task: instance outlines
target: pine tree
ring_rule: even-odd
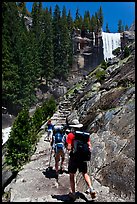
[[[90,30],[91,32],[95,32],[96,20],[94,15],[93,14],[90,20]]]
[[[67,21],[66,10],[65,6],[64,6],[62,11],[61,24],[60,22],[61,28],[60,44],[61,49],[61,53],[60,57],[61,57],[60,72],[59,70],[60,74],[62,73],[63,76],[61,76],[65,79],[67,76],[69,67],[68,60],[69,52],[68,54],[69,50],[69,37],[70,33],[69,33]]]
[[[109,26],[108,28],[108,23],[106,23],[106,32],[110,33]]]
[[[89,30],[90,28],[90,15],[89,11],[85,11],[84,15],[83,24],[86,30]]]
[[[3,93],[3,102],[8,108],[8,106],[12,107],[12,103],[13,104],[16,102],[18,93],[19,93],[19,81],[18,68],[16,59],[15,59],[17,54],[15,50],[16,44],[19,37],[20,23],[20,19],[16,4],[17,3],[11,2],[3,2],[2,6],[3,10],[3,14],[2,35],[2,40],[3,38],[2,45],[2,59],[3,63],[2,65]]]
[[[69,32],[69,36],[67,37],[69,37],[69,41],[68,54],[68,65],[69,65],[68,69],[70,70],[71,66],[72,68],[73,56],[73,44],[72,37],[73,27],[74,25],[73,20],[71,16],[70,10],[69,10],[67,18],[67,23]]]
[[[77,8],[75,16],[74,25],[76,29],[79,29],[81,25],[79,21],[80,19],[79,9]]]
[[[13,125],[9,138],[7,142],[7,151],[6,160],[8,164],[12,166],[12,170],[15,171],[19,171],[24,163],[28,160],[31,149],[32,144],[31,143],[31,138],[29,134],[30,128],[31,128],[30,125],[29,111],[27,109],[23,109],[18,115]]]
[[[101,5],[98,12],[98,13],[99,27],[101,28],[103,25],[103,13]]]
[[[125,31],[129,31],[129,28],[127,24],[125,27]]]
[[[121,33],[122,31],[122,20],[119,20],[118,23],[118,32]]]
[[[54,57],[54,72],[55,76],[60,76],[60,66],[62,62],[61,55],[61,33],[60,29],[61,23],[60,9],[58,5],[56,5],[53,13],[53,45],[54,55],[53,53]]]
[[[41,45],[40,50],[41,48],[41,58],[42,71],[42,75],[46,80],[47,85],[48,85],[48,81],[50,81],[54,75],[54,66],[53,49],[53,35],[52,22],[52,18],[51,14],[48,10],[47,7],[46,9],[43,15],[44,15],[43,20],[43,32],[41,36]]]
[[[72,32],[73,27],[74,25],[73,26],[73,21],[70,10],[69,11],[67,17],[67,22],[69,31]]]

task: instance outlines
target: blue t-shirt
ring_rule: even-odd
[[[53,130],[54,125],[52,124],[48,124],[48,130]]]

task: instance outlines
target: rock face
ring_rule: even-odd
[[[107,75],[105,79],[101,84],[98,90],[94,91],[92,88],[95,84],[94,79],[95,75],[89,76],[88,77],[86,85],[82,94],[75,94],[73,102],[73,109],[71,114],[68,119],[75,115],[79,117],[80,122],[84,124],[85,129],[91,132],[91,140],[93,148],[91,161],[89,166],[92,170],[91,174],[103,185],[109,187],[109,191],[115,193],[122,198],[126,197],[126,199],[133,201],[135,196],[135,58],[134,51],[130,56],[122,61],[119,61],[117,65],[112,65],[111,67],[113,71]],[[82,177],[79,182],[80,189],[84,189]],[[106,69],[109,70],[110,66]],[[77,112],[74,114],[75,110]]]
[[[59,108],[52,118],[55,123],[65,123],[66,119],[70,121],[75,118],[79,119],[80,123],[83,123],[85,130],[90,132],[90,136],[92,147],[92,154],[91,159],[88,165],[89,174],[93,179],[93,185],[97,192],[98,193],[97,202],[135,202],[135,50],[135,43],[133,42],[130,46],[131,53],[128,57],[120,59],[115,63],[107,67],[105,76],[103,81],[96,77],[96,73],[101,67],[99,66],[92,72],[84,78],[79,81],[64,97],[67,101],[62,104],[59,104]],[[57,202],[60,200],[65,202],[66,194],[69,190],[69,179],[68,174],[60,175],[60,183],[56,183],[54,178],[48,179],[43,176],[43,168],[48,167],[49,161],[49,144],[43,142],[44,134],[42,132],[42,136],[31,162],[24,166],[23,170],[18,175],[16,179],[7,187],[5,191],[11,190],[11,195],[10,202],[23,201],[34,201],[38,202],[45,201],[52,201]],[[77,186],[77,190],[84,193],[87,187],[80,173],[77,173],[76,178]],[[81,202],[83,201],[80,197],[77,202]],[[65,168],[67,168],[67,160],[66,158]],[[68,112],[64,112],[64,108]],[[52,165],[54,167],[54,159]]]

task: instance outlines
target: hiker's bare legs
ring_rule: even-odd
[[[92,198],[92,199],[96,198],[96,193],[92,186],[91,180],[88,174],[86,173],[82,173],[85,180],[89,188],[90,189],[88,189],[90,194]]]
[[[75,193],[75,174],[71,173],[69,174],[70,176],[70,185],[72,193]]]
[[[58,169],[59,161],[55,161],[55,169],[57,173],[58,171]]]
[[[61,162],[61,169],[63,167],[64,159],[66,158],[62,157]]]
[[[92,184],[91,185],[91,180],[88,174],[86,173],[82,173],[83,176],[89,188],[91,188]]]

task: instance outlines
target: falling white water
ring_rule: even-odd
[[[104,59],[105,60],[109,58],[111,58],[115,57],[112,53],[113,50],[119,47],[121,47],[120,33],[110,33],[102,32],[103,47]]]
[[[2,144],[4,144],[8,139],[11,131],[11,127],[6,127],[8,128],[3,128],[2,131],[2,141],[3,139]]]

